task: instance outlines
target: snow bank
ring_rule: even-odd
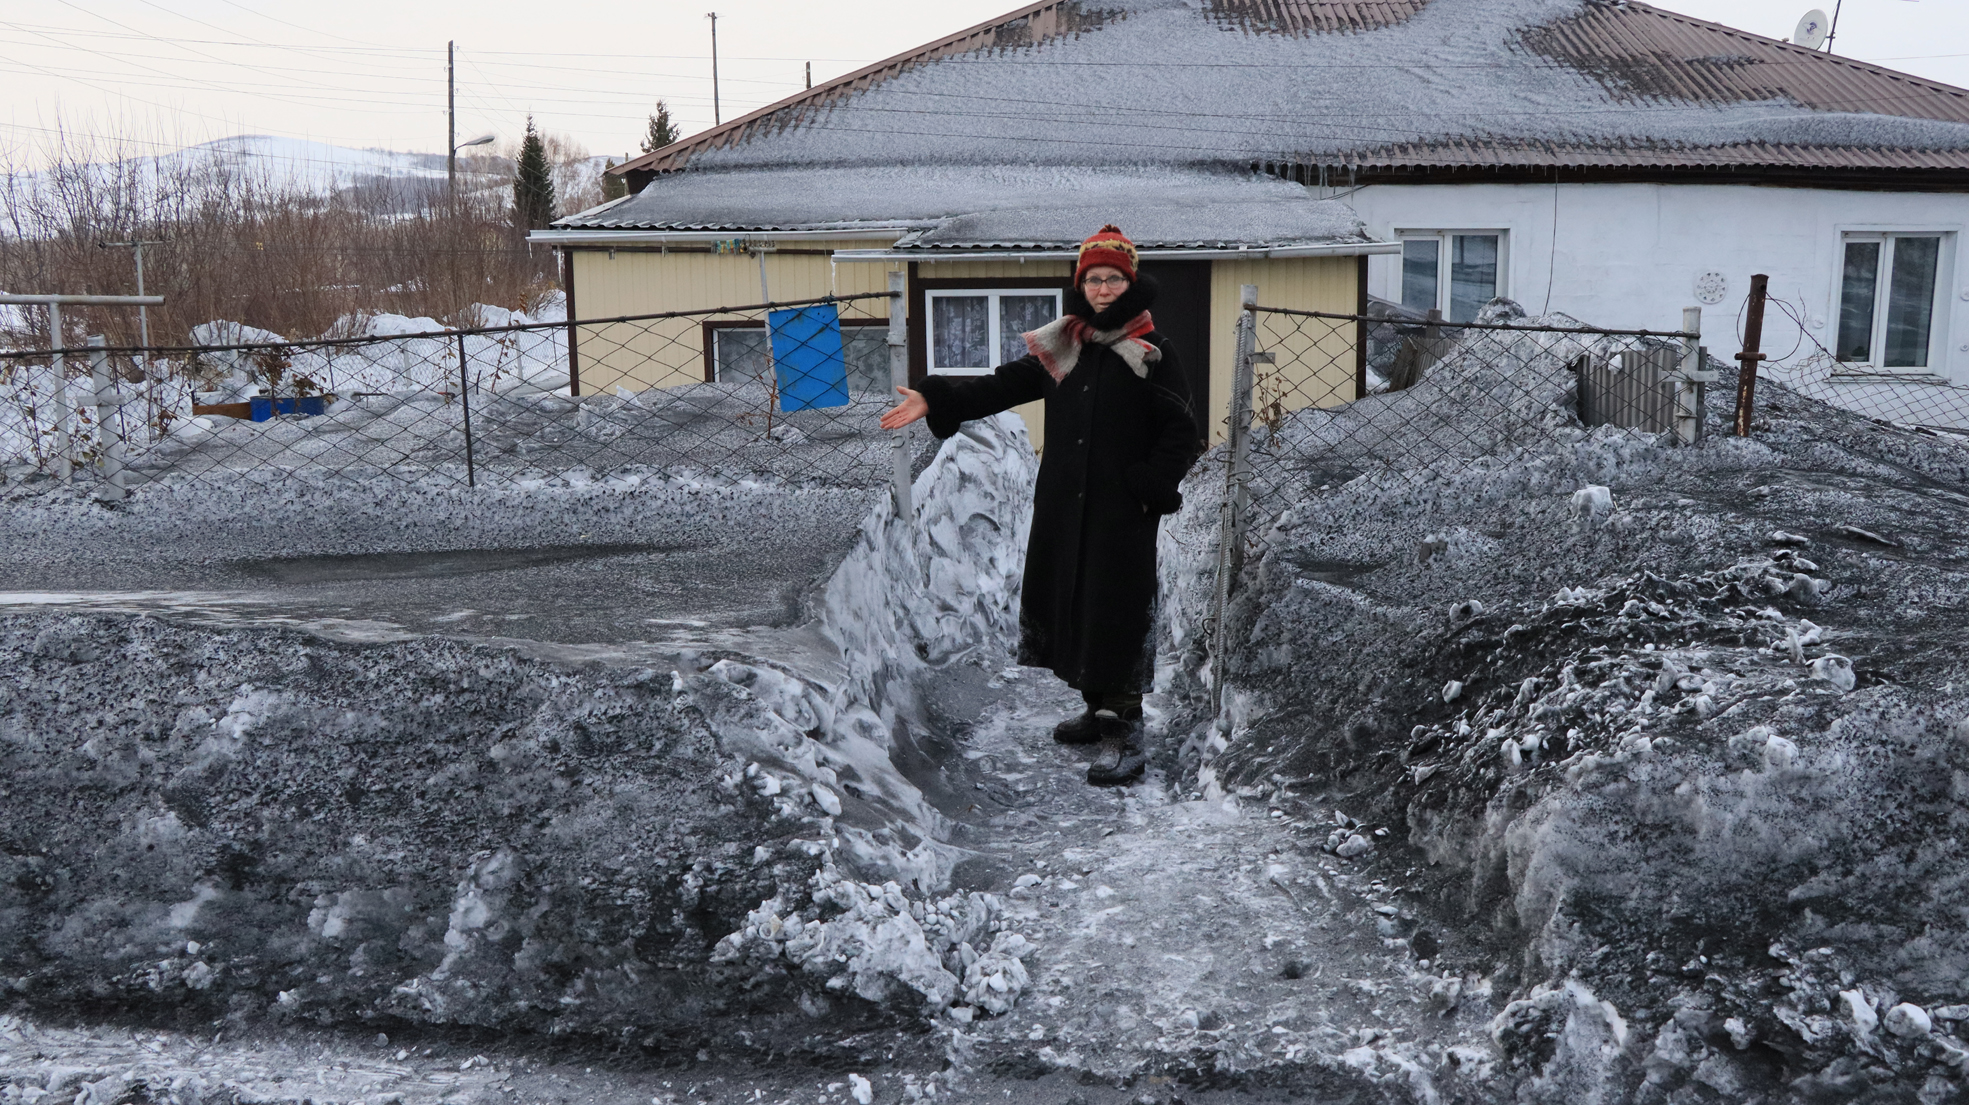
[[[1931,613],[1957,602],[1965,584],[1958,535],[1969,528],[1969,448],[1869,421],[1766,384],[1758,436],[1673,448],[1651,435],[1574,423],[1562,380],[1528,361],[1518,395],[1546,395],[1549,405],[1491,402],[1478,379],[1470,403],[1407,413],[1444,420],[1445,438],[1482,442],[1500,417],[1523,430],[1482,453],[1409,450],[1414,466],[1398,472],[1349,442],[1369,440],[1403,401],[1400,393],[1297,419],[1270,443],[1301,465],[1360,464],[1352,476],[1275,490],[1223,628],[1224,714],[1207,714],[1210,668],[1176,618],[1164,642],[1187,782],[1200,797],[1249,792],[1330,827],[1342,815],[1396,832],[1343,860],[1406,886],[1439,944],[1433,968],[1493,981],[1507,1003],[1489,1032],[1458,1043],[1497,1063],[1485,1098],[1546,1102],[1769,1097],[1773,1100],[1961,1094],[1969,1039],[1930,1011],[1969,999],[1969,893],[1945,857],[1963,823],[1965,644],[1960,620]],[[1195,474],[1185,510],[1165,532],[1164,603],[1191,624],[1209,601],[1218,469]],[[1874,1028],[1903,1003],[1924,1014],[1902,1013],[1903,1036]]]
[[[723,648],[679,651],[674,666],[566,667],[503,650],[426,637],[354,646],[277,629],[211,630],[144,618],[18,614],[0,619],[8,771],[0,795],[34,838],[0,836],[0,975],[35,978],[32,999],[61,1004],[84,992],[127,1007],[343,1022],[387,1018],[563,1032],[637,1033],[674,1043],[698,1038],[708,1018],[743,1015],[754,1030],[816,1017],[882,1020],[950,1007],[1002,1013],[1020,996],[1033,946],[1005,929],[995,898],[939,892],[951,868],[943,821],[890,759],[892,734],[916,709],[909,681],[943,665],[1006,655],[1034,464],[1019,421],[1006,415],[949,442],[916,482],[917,517],[878,507],[821,596],[819,627],[843,653],[772,659]],[[11,531],[77,553],[135,539],[224,557],[365,546],[385,531],[400,545],[524,544],[570,528],[602,540],[687,524],[713,510],[782,526],[804,509],[859,510],[869,496],[654,482],[454,494],[398,488],[341,518],[318,501],[141,495],[122,512],[44,498],[8,504]]]
[[[872,1001],[913,992],[933,1014],[954,1004],[995,1013],[1007,1011],[1024,988],[1031,945],[996,925],[1001,905],[990,895],[930,896],[945,883],[955,851],[939,843],[949,826],[895,770],[890,735],[921,714],[915,683],[931,670],[960,662],[1002,667],[1016,638],[1017,596],[1037,462],[1017,417],[1004,415],[968,424],[945,444],[913,485],[914,517],[899,518],[889,497],[872,510],[852,548],[819,597],[819,626],[839,648],[846,675],[829,692],[823,754],[802,764],[780,753],[771,762],[798,775],[797,787],[770,771],[755,772],[754,785],[775,794],[805,790],[830,807],[826,846],[861,871],[891,874],[889,882],[857,883],[828,864],[813,877],[811,906],[804,914],[778,898],[764,902],[716,950],[717,961],[791,965],[835,991],[848,990]],[[922,842],[905,851],[897,839],[898,829]],[[886,820],[867,817],[870,806],[886,810]],[[921,898],[905,897],[900,876]]]
[[[970,659],[984,664],[1006,661],[1017,636],[1018,596],[1038,463],[1020,422],[1008,414],[968,424],[944,443],[935,460],[914,482],[915,519],[896,519],[892,498],[875,507],[857,542],[821,597],[823,623],[850,663],[850,683],[863,701],[875,701],[925,667]]]

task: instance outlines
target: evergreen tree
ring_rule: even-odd
[[[525,229],[544,229],[552,222],[555,204],[555,195],[551,168],[542,140],[530,114],[517,160],[514,182],[514,211],[516,223]]]
[[[655,113],[649,116],[647,132],[640,149],[645,153],[649,153],[675,142],[681,137],[674,127],[669,109],[664,101],[659,100]]]
[[[606,160],[600,182],[603,202],[625,197],[628,193],[626,178],[609,172],[618,164],[611,158]]]

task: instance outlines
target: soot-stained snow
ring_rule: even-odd
[[[830,1032],[966,1002],[1001,1008],[1016,999],[1030,946],[1003,930],[996,898],[975,890],[942,894],[951,862],[938,815],[890,759],[890,735],[911,705],[884,697],[883,684],[1002,634],[1032,463],[1016,420],[1005,417],[951,442],[917,481],[926,507],[905,527],[886,506],[867,515],[817,603],[816,633],[875,658],[850,665],[811,644],[797,666],[724,648],[673,648],[667,662],[568,666],[466,641],[416,636],[359,644],[277,629],[215,631],[169,618],[70,613],[59,595],[2,621],[9,678],[4,696],[8,804],[5,960],[12,993],[42,1011],[133,1012],[169,1020],[295,1018],[323,1023],[404,1023],[615,1035],[687,1053],[733,1017],[783,1051],[794,1037],[768,1028],[775,1017],[826,1023]],[[142,515],[110,529],[125,541],[146,528]]]
[[[948,247],[992,244],[1073,243],[1120,210],[1128,210],[1130,238],[1145,247],[1363,241],[1366,237],[1357,215],[1342,203],[1311,199],[1303,187],[1247,172],[1131,165],[1093,167],[1032,164],[964,166],[902,163],[861,166],[797,166],[766,171],[702,170],[665,177],[623,203],[563,220],[559,226],[619,228],[838,228],[850,236],[859,224],[918,230],[903,244]],[[1105,196],[1105,208],[1087,202],[1090,192]]]
[[[1008,423],[952,440],[916,484],[917,519],[875,501],[810,605],[812,628],[662,645],[592,667],[422,635],[357,646],[308,634],[64,610],[10,617],[4,734],[26,825],[53,826],[58,850],[9,840],[8,954],[43,964],[7,972],[21,1019],[0,1026],[14,1086],[60,1083],[63,1049],[161,1098],[174,1077],[266,1086],[264,1055],[317,1038],[295,1065],[315,1100],[354,1100],[353,1077],[421,1101],[441,1055],[465,1095],[583,1095],[594,1101],[861,1101],[904,1101],[1343,1100],[1405,1102],[1951,1101],[1969,1062],[1960,845],[1969,762],[1961,636],[1969,451],[1952,439],[1876,423],[1766,385],[1753,437],[1676,448],[1649,434],[1579,425],[1561,364],[1578,350],[1526,335],[1504,361],[1447,355],[1418,386],[1333,411],[1287,412],[1259,444],[1309,454],[1376,441],[1418,403],[1436,420],[1399,475],[1362,454],[1257,489],[1262,522],[1221,631],[1208,626],[1220,467],[1200,468],[1163,536],[1162,677],[1148,704],[1156,761],[1143,785],[1116,793],[1081,783],[1085,755],[1049,738],[1079,697],[1007,658],[1032,465]],[[171,1032],[112,1039],[46,1019],[120,1004],[260,1041],[193,1062]],[[539,1066],[524,1032],[486,1047],[454,1035],[465,1024],[570,1029],[570,1039],[628,1039],[635,1071]],[[212,944],[284,933],[238,966],[170,924],[240,910]],[[191,848],[193,798],[206,819],[265,845],[223,863]],[[1517,377],[1518,404],[1444,403],[1500,372]],[[439,1054],[367,1042],[378,1030],[437,1034]],[[1225,713],[1208,715],[1215,640]]]
[[[908,67],[737,143],[694,153],[692,167],[934,163],[1177,164],[1318,156],[1439,138],[1542,139],[1604,143],[1659,141],[1703,146],[1739,142],[1960,148],[1969,141],[1969,127],[1956,123],[1807,108],[1779,95],[1740,103],[1665,94],[1639,98],[1589,72],[1538,55],[1524,45],[1526,30],[1550,25],[1582,11],[1581,0],[1436,0],[1398,23],[1347,33],[1293,34],[1240,25],[1217,5],[1175,0],[1130,0],[1103,5],[1079,31],[1030,44],[1007,44]]]
[[[1181,776],[1201,796],[1264,795],[1316,850],[1400,881],[1420,932],[1408,945],[1449,988],[1483,987],[1499,1006],[1465,1042],[1490,1056],[1490,1093],[1537,1101],[1944,1100],[1960,1094],[1969,1048],[1948,1026],[1964,1000],[1969,941],[1961,865],[1969,712],[1961,608],[1969,598],[1969,449],[1959,440],[1870,421],[1766,385],[1751,439],[1713,435],[1698,448],[1670,448],[1648,434],[1578,425],[1561,388],[1544,419],[1522,419],[1505,445],[1474,458],[1419,431],[1402,474],[1369,462],[1355,479],[1263,488],[1271,513],[1227,619],[1223,718],[1201,716],[1210,672],[1187,624],[1207,605],[1210,574],[1186,553],[1211,533],[1206,490],[1165,536],[1169,607],[1186,615],[1170,634]],[[1450,356],[1429,388],[1288,417],[1279,439],[1347,442],[1382,411],[1463,392],[1484,374]]]

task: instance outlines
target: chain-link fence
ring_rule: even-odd
[[[1759,376],[1784,384],[1795,393],[1896,425],[1969,435],[1969,388],[1938,379],[1910,379],[1907,373],[1852,371],[1848,366],[1828,358],[1811,357],[1791,364],[1764,364],[1759,366]]]
[[[90,481],[108,499],[145,484],[233,486],[344,477],[444,486],[558,480],[574,483],[656,470],[839,486],[880,486],[904,475],[927,436],[886,434],[877,426],[903,362],[905,337],[897,292],[588,320],[287,342],[237,325],[202,327],[198,346],[0,352],[0,456],[9,482]]]
[[[1610,424],[1657,432],[1691,444],[1701,436],[1706,388],[1717,376],[1705,368],[1698,312],[1688,312],[1679,331],[1612,330],[1511,316],[1502,302],[1475,321],[1458,323],[1389,308],[1366,314],[1340,314],[1262,306],[1249,286],[1239,326],[1225,445],[1210,455],[1225,476],[1216,611],[1218,621],[1245,560],[1268,552],[1282,516],[1363,475],[1382,481],[1425,481],[1549,440],[1565,426]]]
[[[1801,306],[1776,296],[1767,296],[1765,305],[1790,319],[1798,336],[1797,347],[1787,353],[1771,352],[1772,359],[1759,363],[1758,376],[1779,382],[1799,394],[1896,425],[1961,434],[1969,433],[1969,386],[1959,385],[1925,367],[1879,368],[1840,358],[1814,337],[1808,314]]]

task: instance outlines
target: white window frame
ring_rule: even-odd
[[[705,355],[709,378],[706,382],[729,384],[737,381],[725,378],[721,370],[724,362],[719,344],[727,333],[744,333],[765,336],[770,343],[767,324],[763,321],[727,326],[720,326],[709,330],[710,339]],[[888,327],[887,320],[856,317],[843,317],[839,321],[845,346],[849,330],[861,328]],[[886,375],[878,384],[877,390],[886,393],[888,382]]]
[[[1952,315],[1950,294],[1955,285],[1956,248],[1961,226],[1874,225],[1840,227],[1835,242],[1831,273],[1830,307],[1826,315],[1829,345],[1837,356],[1844,299],[1844,263],[1849,243],[1871,241],[1884,243],[1875,279],[1874,311],[1866,361],[1835,361],[1835,370],[1844,373],[1888,374],[1918,376],[1948,376],[1949,325]],[[1880,363],[1884,358],[1893,261],[1894,238],[1941,238],[1931,309],[1927,365],[1887,367]]]
[[[957,376],[980,376],[990,374],[998,365],[970,366],[959,368],[945,367],[935,364],[936,339],[934,301],[940,298],[968,298],[987,297],[988,349],[995,351],[1002,347],[999,299],[1008,296],[1051,296],[1055,303],[1055,318],[1059,317],[1064,311],[1064,291],[1055,286],[1024,288],[941,288],[924,290],[925,352],[926,371],[930,374]]]
[[[1436,308],[1447,320],[1450,316],[1451,284],[1449,276],[1452,240],[1460,236],[1495,236],[1498,240],[1497,275],[1493,297],[1509,295],[1509,273],[1510,231],[1506,228],[1480,228],[1396,229],[1395,236],[1399,242],[1430,240],[1436,241],[1438,258]],[[1405,264],[1402,255],[1396,254],[1394,290],[1389,300],[1405,304],[1404,291]]]

